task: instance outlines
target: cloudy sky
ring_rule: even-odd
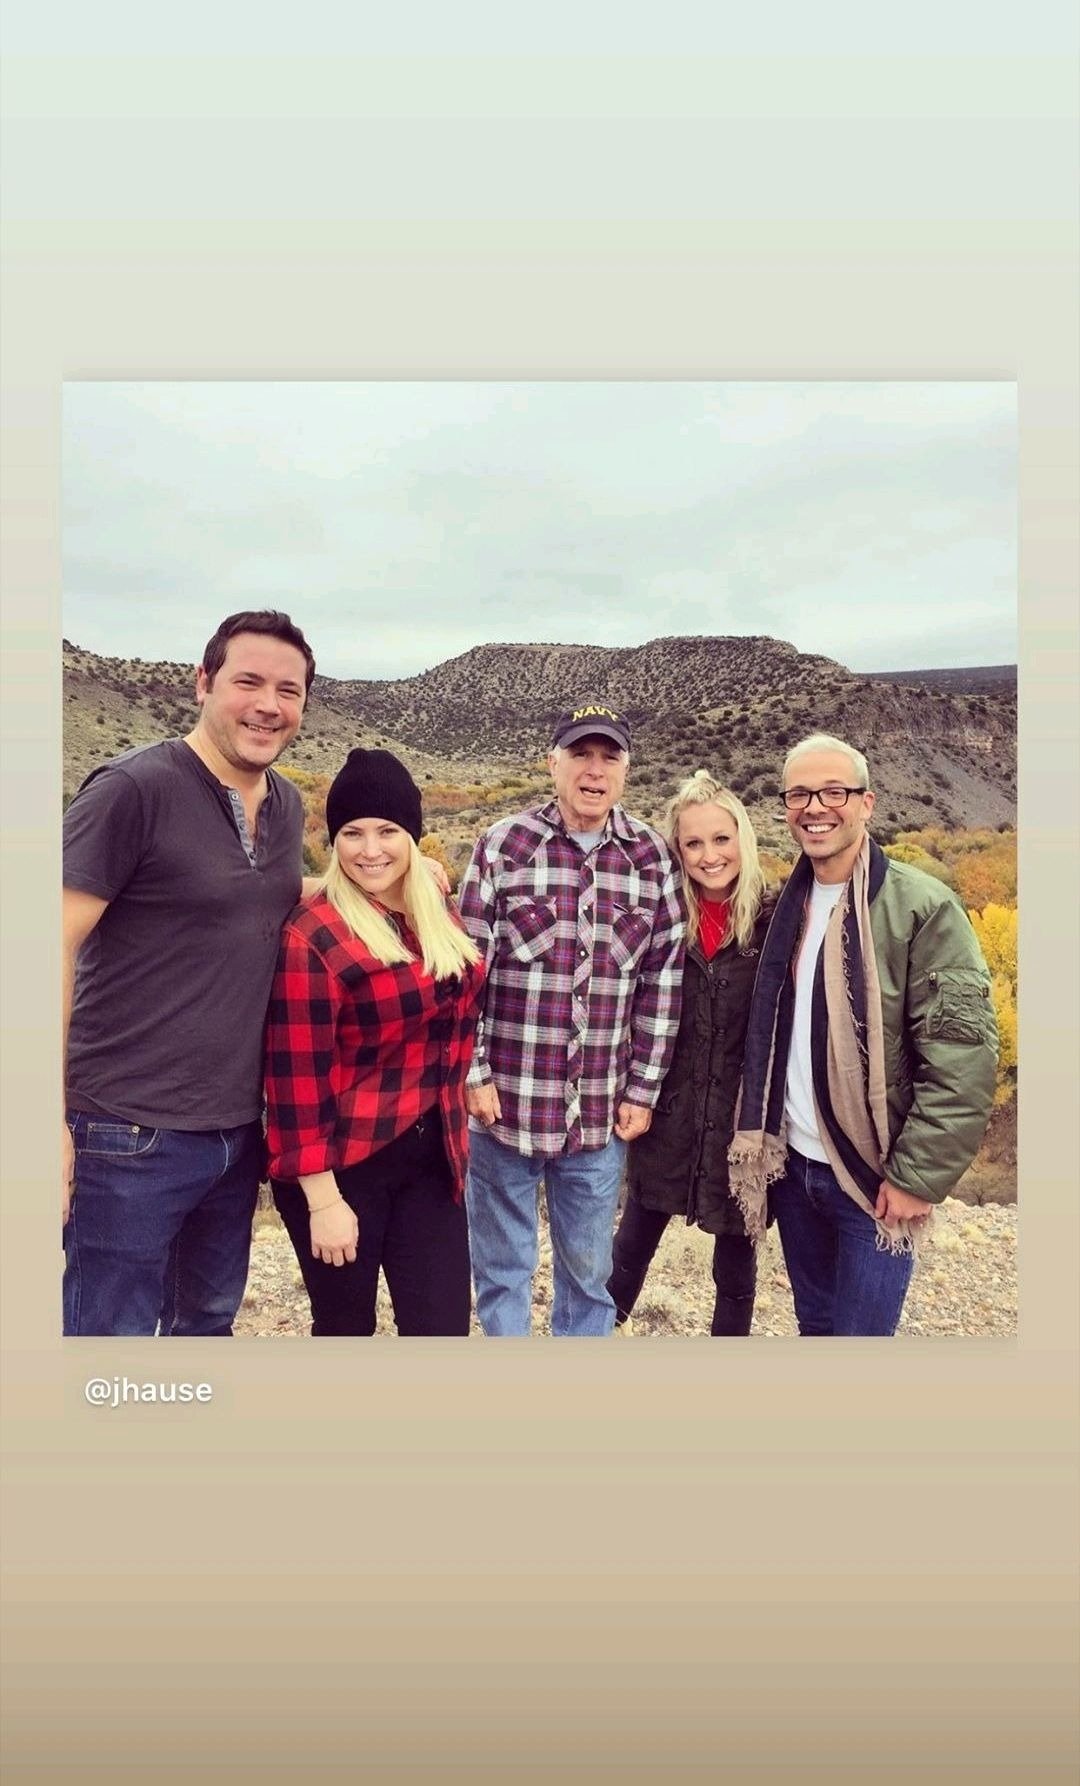
[[[342,678],[407,676],[484,642],[540,641],[635,645],[665,634],[769,634],[862,671],[1013,662],[1016,657],[1016,389],[1010,383],[68,383],[64,390],[64,636],[99,654],[194,662],[221,617],[242,607],[284,607],[306,631],[323,672]]]

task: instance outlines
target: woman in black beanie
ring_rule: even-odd
[[[268,1019],[266,1074],[270,1171],[275,1201],[292,1240],[313,1308],[312,1335],[372,1335],[379,1271],[384,1270],[399,1335],[467,1335],[470,1317],[469,1251],[463,1192],[467,1142],[464,1084],[471,1055],[483,973],[479,955],[432,881],[417,847],[421,832],[421,794],[404,765],[388,751],[355,749],[332,784],[325,805],[333,856],[320,888],[293,911],[284,929]]]

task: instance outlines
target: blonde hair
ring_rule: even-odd
[[[846,755],[850,760],[855,777],[861,781],[863,790],[870,790],[870,773],[866,757],[849,744],[833,735],[822,733],[817,733],[804,738],[789,749],[785,757],[782,769],[782,780],[786,780],[788,770],[795,760],[805,754],[828,751]]]
[[[481,960],[477,945],[452,919],[417,846],[410,835],[408,867],[402,885],[405,916],[420,945],[423,967],[436,980],[462,976],[465,967]],[[325,896],[349,928],[380,962],[387,966],[414,961],[415,957],[375,902],[346,875],[334,846],[329,866],[320,884]]]
[[[741,948],[750,942],[761,904],[765,883],[759,861],[757,840],[744,806],[734,793],[722,786],[705,770],[698,770],[682,784],[667,805],[663,821],[666,834],[680,862],[682,861],[678,839],[679,819],[683,812],[696,805],[715,804],[728,813],[734,822],[740,851],[740,871],[731,897],[731,932]],[[696,884],[684,868],[683,883],[688,909],[687,943],[692,944],[698,935],[700,926],[700,897]]]

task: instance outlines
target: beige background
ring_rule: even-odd
[[[450,54],[421,59],[271,54],[239,64],[151,54],[135,31],[125,62],[94,41],[80,57],[9,58],[5,406],[3,1337],[7,1426],[8,1778],[171,1779],[366,1765],[372,1777],[507,1778],[764,1769],[808,1778],[909,1776],[1065,1778],[1075,1757],[1077,1280],[1076,737],[1077,452],[1075,71],[1065,55],[1068,9],[1034,5],[1028,41],[1008,46],[970,9],[980,50],[956,48],[958,8],[922,21],[929,50],[819,36],[803,55],[634,54],[604,60]],[[1021,1337],[1018,1343],[521,1345],[60,1342],[54,1202],[59,788],[59,418],[64,377],[401,377],[1016,377],[1020,390],[1022,835]],[[88,1376],[210,1380],[208,1407],[87,1407]]]

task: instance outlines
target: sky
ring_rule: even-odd
[[[283,607],[306,632],[321,672],[342,679],[407,677],[486,642],[550,642],[633,646],[667,635],[769,635],[862,672],[1016,662],[1016,385],[1005,382],[385,382],[67,382],[63,402],[63,632],[73,644],[103,655],[194,663],[222,617],[243,608]]]

